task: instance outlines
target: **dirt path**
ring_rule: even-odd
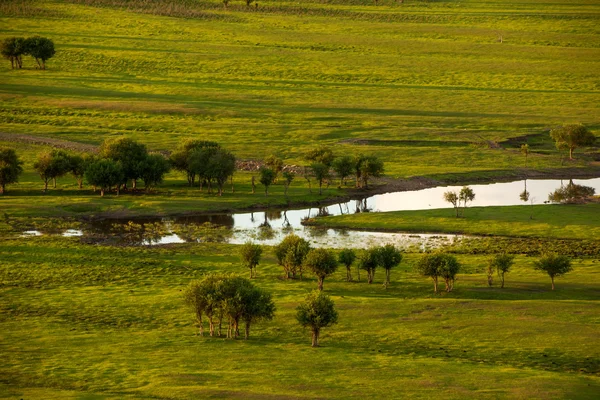
[[[0,132],[0,141],[17,142],[38,145],[47,145],[56,148],[82,152],[89,152],[96,153],[98,150],[98,146],[71,141],[64,140],[47,137],[10,133]]]

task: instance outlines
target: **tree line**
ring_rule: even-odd
[[[0,54],[11,62],[12,69],[21,69],[23,66],[23,56],[28,55],[32,56],[38,64],[38,68],[45,70],[46,68],[46,61],[55,55],[55,51],[54,42],[50,39],[39,36],[27,37],[29,38],[19,37],[10,37],[3,40],[0,45]]]

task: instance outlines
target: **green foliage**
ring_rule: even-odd
[[[353,169],[353,161],[352,157],[348,156],[345,156],[334,159],[332,164],[332,168],[340,179],[340,184],[345,186],[345,179],[352,174]]]
[[[326,277],[334,273],[337,269],[338,261],[335,255],[331,251],[320,248],[318,249],[313,249],[308,252],[304,261],[304,266],[313,272],[318,277],[318,290],[323,291],[323,284]]]
[[[525,158],[525,167],[527,167],[527,162],[528,156],[530,153],[530,149],[528,144],[522,144],[520,148],[521,153],[524,154]]]
[[[343,264],[346,268],[346,281],[352,281],[351,267],[356,259],[356,254],[354,250],[349,248],[345,248],[347,249],[343,249],[339,252],[338,259],[339,263]]]
[[[306,256],[310,250],[310,244],[304,239],[294,234],[288,234],[282,241],[282,242],[275,246],[274,251],[276,257],[279,265],[283,267],[286,279],[295,278],[297,273],[302,279],[302,267]]]
[[[260,175],[259,180],[261,184],[265,187],[265,196],[268,196],[268,189],[271,184],[275,181],[276,177],[276,172],[269,168],[260,167],[262,168],[259,171]]]
[[[438,281],[440,277],[445,281],[447,293],[448,292],[452,291],[457,273],[460,271],[460,264],[454,256],[446,253],[436,252],[438,253],[426,253],[420,258],[417,264],[417,271],[423,276],[431,278],[434,283],[434,293],[438,293]]]
[[[326,295],[321,291],[314,291],[306,297],[305,302],[297,307],[297,311],[296,318],[302,326],[310,328],[312,332],[312,347],[319,347],[319,338],[321,329],[332,325],[338,322],[338,314],[334,306],[334,302]]]
[[[236,168],[236,158],[232,153],[224,149],[218,149],[208,158],[207,175],[206,177],[208,182],[215,181],[218,188],[218,195],[221,196],[223,192],[223,187],[227,180],[231,178],[235,172]]]
[[[240,249],[240,254],[243,266],[247,267],[250,271],[250,278],[256,277],[256,267],[259,263],[263,250],[261,246],[248,241]]]
[[[458,193],[456,192],[448,191],[443,194],[444,200],[452,204],[455,210],[457,218],[464,216],[464,211],[467,207],[467,204],[475,199],[475,194],[473,190],[468,186],[464,186]]]
[[[157,185],[163,182],[165,176],[170,170],[170,164],[166,158],[159,154],[149,154],[145,159],[140,162],[139,167],[140,177],[144,182],[146,192],[148,192]]]
[[[101,197],[104,197],[105,191],[110,189],[112,187],[116,187],[118,195],[119,191],[119,187],[125,178],[125,175],[122,167],[120,163],[109,159],[101,159],[90,164],[85,171],[85,179],[89,184],[99,188]]]
[[[376,268],[380,265],[379,254],[379,247],[372,247],[361,252],[358,257],[358,268],[367,271],[367,280],[370,285],[373,281]]]
[[[4,39],[0,44],[0,54],[11,62],[11,69],[22,68],[22,56],[26,53],[27,49],[26,44],[26,40],[21,37],[10,37]]]
[[[557,189],[553,192],[549,194],[548,201],[555,203],[574,203],[585,199],[594,196],[595,192],[595,188],[582,185],[575,184],[571,181],[565,186],[561,187]]]
[[[492,286],[492,279],[489,272],[495,271],[501,279],[501,288],[504,288],[505,280],[505,273],[509,272],[514,263],[515,256],[504,253],[495,255],[489,260],[488,269],[488,282],[489,286]]]
[[[54,56],[55,54],[54,42],[50,39],[38,36],[34,36],[29,38],[25,39],[25,53],[30,55],[34,57],[40,69],[46,69],[46,61]]]
[[[394,246],[390,244],[386,244],[386,245],[379,247],[378,250],[379,265],[384,269],[386,274],[384,282],[384,286],[386,290],[390,283],[391,269],[399,265],[403,257],[401,251]]]
[[[560,255],[555,253],[546,253],[538,260],[534,262],[534,269],[542,271],[548,274],[551,279],[552,283],[552,290],[556,289],[555,288],[554,279],[572,271],[572,267],[570,258],[564,255]]]
[[[45,151],[39,154],[33,166],[36,171],[44,182],[44,192],[46,192],[48,188],[48,184],[50,180],[56,181],[57,178],[62,176],[69,172],[71,167],[70,156],[65,152],[61,150],[52,150],[50,151]],[[56,188],[56,182],[54,186]]]
[[[310,165],[311,170],[319,184],[319,194],[322,194],[322,186],[324,181],[329,178],[329,167],[323,163],[315,162]]]
[[[317,163],[322,164],[329,168],[331,167],[333,162],[334,158],[333,150],[326,146],[319,146],[319,147],[312,149],[305,154],[305,159],[313,164]]]
[[[288,189],[295,177],[295,173],[294,173],[290,171],[284,171],[283,174],[285,188],[284,189],[284,195],[287,196]]]
[[[132,139],[123,137],[104,140],[99,150],[101,156],[114,161],[119,162],[123,171],[123,183],[127,180],[131,180],[133,188],[135,190],[137,179],[141,178],[142,168],[144,162],[148,156],[146,146]]]
[[[17,155],[14,149],[0,147],[0,195],[4,194],[6,190],[6,185],[18,182],[19,175],[23,172],[22,162]]]
[[[554,129],[550,131],[550,136],[555,142],[557,149],[569,149],[569,158],[573,160],[573,152],[576,148],[593,145],[596,140],[596,138],[593,133],[589,131],[586,127],[581,124],[573,124],[569,125],[565,125],[559,128]]]
[[[283,169],[284,164],[282,159],[276,156],[271,154],[271,155],[267,156],[264,161],[264,166],[265,164],[266,168],[271,169],[275,174],[274,182],[276,182],[279,175]]]

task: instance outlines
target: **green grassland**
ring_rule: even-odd
[[[589,204],[506,206],[475,207],[469,208],[464,212],[464,217],[456,218],[453,208],[443,209],[357,214],[318,218],[308,221],[311,225],[350,229],[419,232],[456,233],[484,235],[571,239],[596,239],[600,237],[600,227],[598,223],[600,212],[600,203]]]
[[[382,272],[378,271],[374,284],[343,282],[343,270],[325,280],[325,290],[335,300],[340,323],[323,331],[322,348],[311,349],[309,334],[294,321],[295,307],[316,284],[314,278],[289,282],[278,278],[282,273],[268,249],[254,284],[272,292],[278,309],[275,320],[255,326],[249,341],[195,336],[194,315],[183,306],[180,290],[192,279],[212,270],[246,273],[239,264],[236,246],[215,244],[178,245],[159,248],[131,248],[82,245],[75,239],[45,237],[28,240],[6,239],[0,241],[1,264],[0,269],[0,346],[2,354],[0,398],[91,399],[144,398],[190,399],[195,398],[429,398],[442,395],[446,398],[594,398],[600,388],[600,353],[597,334],[600,312],[598,260],[575,259],[573,272],[557,280],[557,291],[550,291],[550,279],[532,268],[533,257],[517,257],[515,269],[508,274],[506,289],[488,288],[484,271],[487,257],[458,255],[465,268],[451,294],[433,295],[431,281],[418,276],[412,268],[419,254],[406,254],[403,263],[392,272],[392,286],[387,291],[381,286]]]

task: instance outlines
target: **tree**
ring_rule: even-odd
[[[304,239],[294,234],[290,234],[283,239],[281,243],[275,246],[274,251],[279,264],[284,268],[285,275],[287,279],[294,278],[298,273],[302,279],[302,267],[306,256],[310,250],[310,244]]]
[[[10,37],[5,39],[4,39],[0,45],[0,54],[11,62],[11,69],[22,68],[22,55],[26,53],[26,40],[21,37]]]
[[[434,286],[434,293],[438,293],[438,281],[440,274],[441,266],[444,261],[442,253],[437,253],[429,254],[427,253],[422,256],[417,265],[417,270],[422,276],[429,277],[433,280]]]
[[[525,158],[525,168],[527,168],[527,159],[530,152],[529,145],[527,144],[523,144],[520,149],[521,153],[524,154]]]
[[[288,189],[295,177],[295,175],[293,172],[289,171],[284,171],[283,173],[283,177],[285,181],[284,184],[284,195],[287,196]]]
[[[313,249],[308,252],[304,261],[304,266],[311,270],[318,278],[318,290],[322,291],[323,287],[324,279],[328,276],[334,273],[337,269],[338,263],[336,257],[332,252],[325,249]]]
[[[208,148],[220,148],[219,144],[215,142],[193,139],[188,139],[183,141],[181,145],[170,155],[169,160],[174,169],[186,173],[187,180],[190,187],[194,185],[196,175],[189,163],[191,153],[196,150]]]
[[[274,182],[276,175],[276,174],[272,169],[261,167],[260,171],[259,169],[260,176],[259,180],[261,184],[263,184],[265,188],[265,196],[268,196],[268,187]]]
[[[439,267],[439,276],[444,279],[446,292],[449,292],[453,290],[455,280],[457,275],[460,270],[461,265],[454,256],[447,254],[441,254],[442,261]]]
[[[95,158],[91,155],[87,154],[81,155],[75,154],[69,156],[69,171],[77,181],[79,189],[82,189],[85,171],[87,167],[91,162],[95,161]]]
[[[103,159],[91,163],[87,168],[85,172],[85,177],[87,182],[92,185],[100,188],[100,194],[102,198],[106,190],[110,190],[113,186],[117,188],[117,194],[118,196],[120,186],[124,179],[124,173],[120,163],[107,159]]]
[[[545,272],[550,276],[552,283],[552,290],[556,290],[555,289],[554,279],[567,273],[572,270],[571,261],[568,257],[564,255],[560,255],[552,253],[548,253],[543,255],[540,259],[534,262],[534,269],[539,270]]]
[[[55,52],[54,44],[52,40],[50,39],[38,36],[34,36],[26,39],[25,42],[26,53],[34,57],[40,69],[46,70],[46,61],[54,56]]]
[[[362,181],[362,187],[368,188],[368,180],[372,177],[378,177],[383,175],[384,169],[384,165],[383,161],[378,158],[374,156],[368,156],[363,159],[360,168],[360,174]]]
[[[505,280],[505,275],[510,269],[514,263],[514,256],[507,254],[495,254],[489,261],[489,269],[493,270],[497,273],[501,280],[501,288],[504,288]],[[488,275],[488,283],[490,287],[492,284],[492,280]]]
[[[217,183],[218,191],[218,195],[222,197],[223,189],[223,185],[234,175],[236,168],[236,160],[234,155],[230,152],[224,149],[217,149],[210,157],[208,161],[208,171],[207,176],[209,183],[212,179]]]
[[[202,295],[202,283],[199,281],[193,281],[184,289],[183,294],[184,302],[190,309],[194,311],[196,317],[196,321],[199,329],[199,335],[203,337],[204,331],[203,322],[202,318],[206,307],[205,302],[204,304],[205,299]]]
[[[279,175],[282,172],[283,168],[283,160],[278,157],[274,155],[270,155],[265,158],[264,163],[265,166],[273,171],[275,174],[273,181],[276,182]]]
[[[338,258],[339,263],[343,264],[346,268],[346,281],[352,281],[351,267],[354,262],[356,258],[356,254],[355,254],[354,250],[346,248],[340,251]]]
[[[462,202],[463,206],[462,213],[462,215],[464,215],[464,211],[467,207],[467,204],[475,199],[475,194],[473,190],[469,187],[468,186],[464,186],[460,191],[459,196],[459,202]]]
[[[573,160],[573,152],[576,148],[584,146],[590,146],[594,144],[596,137],[586,127],[581,124],[574,124],[572,125],[565,125],[559,128],[554,129],[550,131],[550,135],[555,142],[557,149],[569,149],[569,158]]]
[[[345,179],[352,174],[353,168],[353,162],[352,157],[348,156],[344,156],[335,159],[332,164],[332,168],[337,175],[340,179],[340,184],[345,186]]]
[[[475,194],[473,190],[468,186],[464,186],[459,192],[448,191],[443,194],[444,200],[452,204],[455,210],[457,218],[464,215],[464,211],[466,208],[468,203],[475,199]]]
[[[372,247],[362,252],[358,258],[358,268],[367,271],[367,281],[371,285],[374,279],[374,274],[376,269],[380,262],[379,259],[379,249],[376,247]]]
[[[321,163],[315,162],[310,165],[311,170],[312,170],[315,177],[319,184],[319,195],[323,194],[322,193],[322,187],[323,181],[327,179],[329,176],[329,167],[326,165]]]
[[[140,178],[144,181],[145,190],[148,192],[157,185],[163,182],[164,177],[170,170],[170,164],[166,158],[160,154],[149,154],[144,160],[140,162],[139,169]]]
[[[306,153],[305,159],[313,163],[318,163],[326,165],[327,167],[331,167],[334,157],[333,151],[328,147],[324,146],[320,146]]]
[[[390,283],[391,269],[401,263],[403,257],[401,252],[392,245],[388,244],[383,246],[379,247],[378,251],[379,263],[385,270],[386,274],[384,282],[384,286],[386,290]]]
[[[579,201],[586,198],[594,196],[595,192],[595,188],[586,186],[574,184],[572,180],[565,186],[557,189],[553,192],[549,194],[548,201],[555,203],[571,203]]]
[[[306,297],[305,302],[297,307],[297,313],[296,317],[299,323],[304,327],[310,327],[312,334],[312,347],[319,347],[319,337],[322,328],[330,326],[338,322],[338,314],[334,307],[334,303],[327,295],[320,291],[314,291]]]
[[[445,192],[444,192],[443,196],[445,201],[451,203],[455,210],[457,219],[459,216],[459,210],[458,195],[456,192],[449,191]]]
[[[48,184],[50,180],[54,180],[54,188],[56,188],[56,179],[68,173],[70,169],[70,156],[62,150],[52,150],[40,153],[33,166],[36,171],[44,182],[44,192],[46,192],[48,188]]]
[[[256,276],[255,270],[260,261],[261,256],[263,251],[261,246],[248,241],[241,247],[240,251],[240,255],[242,260],[242,264],[246,267],[250,269],[250,279]]]
[[[276,309],[271,294],[255,287],[250,287],[243,292],[242,299],[242,303],[243,305],[241,315],[242,320],[245,322],[245,339],[249,339],[251,324],[261,320],[272,320]]]
[[[6,185],[18,182],[19,175],[23,172],[22,162],[18,157],[14,149],[0,147],[0,195],[4,194],[6,190]]]
[[[100,155],[104,158],[110,159],[121,164],[123,175],[123,181],[118,184],[123,184],[128,180],[132,180],[132,187],[135,191],[137,180],[141,177],[142,167],[144,162],[148,156],[146,146],[126,137],[119,137],[105,140],[99,149]]]

